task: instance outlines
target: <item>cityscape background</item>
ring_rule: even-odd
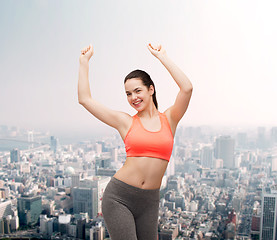
[[[90,62],[90,83],[92,94],[98,101],[111,108],[136,114],[128,104],[124,91],[123,79],[131,71],[138,68],[147,71],[155,82],[160,112],[174,103],[178,88],[162,64],[149,53],[146,47],[147,43],[162,43],[169,56],[189,76],[194,88],[189,108],[178,126],[174,140],[174,148],[160,188],[159,222],[158,229],[159,240],[226,239],[275,239],[277,235],[276,221],[277,217],[277,113],[274,108],[276,100],[277,55],[276,2],[272,1],[224,1],[220,0],[200,1],[168,0],[138,1],[119,0],[115,1],[52,1],[41,0],[13,1],[2,0],[0,4],[0,103],[0,237],[18,239],[29,237],[45,239],[75,239],[106,240],[110,239],[102,214],[101,206],[103,193],[110,179],[124,164],[126,157],[124,144],[118,133],[95,118],[78,103],[77,88],[80,49],[92,43],[95,53]]]

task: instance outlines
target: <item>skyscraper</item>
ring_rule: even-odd
[[[263,149],[267,147],[266,136],[266,131],[265,127],[258,127],[257,143],[257,147],[261,149]]]
[[[97,190],[96,188],[88,187],[75,187],[71,190],[73,190],[73,212],[76,213],[88,213],[89,217],[92,218],[96,217],[97,215]]]
[[[59,142],[58,138],[57,138],[53,136],[50,137],[51,146],[51,150],[55,151],[53,152],[56,153],[56,150],[57,152],[59,146]]]
[[[208,168],[212,168],[213,164],[213,149],[210,147],[206,147],[208,146],[201,148],[201,153],[200,157],[201,163],[202,166]]]
[[[263,191],[262,198],[262,214],[261,219],[260,236],[260,240],[275,240],[277,236],[276,235],[276,227],[277,207],[277,193],[276,186],[273,187],[275,188],[270,189],[268,188]]]
[[[20,225],[34,225],[38,222],[40,215],[42,211],[42,201],[41,196],[24,196],[23,194],[23,196],[19,198],[17,203],[18,205],[18,213],[19,217]]]
[[[277,143],[277,127],[272,127],[271,132],[271,136],[270,134],[271,138],[271,142],[274,143],[272,144]]]
[[[11,163],[18,162],[20,162],[20,150],[16,148],[14,150],[13,148],[10,152],[10,155]]]
[[[234,139],[229,136],[220,136],[220,137],[216,139],[215,148],[215,158],[218,159],[222,159],[223,161],[223,166],[224,168],[228,168],[230,169],[235,168],[234,149],[235,143]]]

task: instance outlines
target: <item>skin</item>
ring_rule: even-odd
[[[92,45],[90,45],[81,50],[81,54],[79,58],[80,66],[79,70],[78,91],[78,101],[83,106],[93,115],[101,121],[118,130],[119,133],[123,140],[131,126],[132,122],[132,116],[126,113],[110,109],[93,99],[90,92],[88,76],[88,64],[94,52]],[[114,177],[131,185],[145,189],[156,189],[160,188],[162,178],[168,165],[168,161],[162,159],[146,157],[127,157],[123,166],[116,173]],[[157,58],[164,66],[168,71],[180,89],[175,101],[173,105],[166,109],[165,114],[169,122],[174,137],[178,124],[188,107],[192,93],[193,88],[191,82],[183,72],[171,60],[167,55],[165,49],[160,45],[153,46],[149,43],[147,47],[151,54]],[[160,130],[161,124],[158,111],[153,102],[152,96],[154,92],[154,88],[152,85],[148,88],[144,86],[142,81],[137,78],[133,78],[126,81],[124,85],[127,99],[131,107],[137,110],[137,113],[145,129],[155,132]]]

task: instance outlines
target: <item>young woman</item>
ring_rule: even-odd
[[[188,107],[192,92],[193,87],[190,81],[186,76],[169,58],[161,45],[153,46],[149,43],[147,46],[150,52],[165,66],[180,89],[175,101],[166,111],[162,113],[158,111],[155,86],[149,75],[145,72],[141,70],[136,70],[128,74],[125,79],[124,84],[128,102],[137,112],[133,117],[126,113],[109,109],[98,102],[91,96],[88,77],[89,67],[89,61],[93,54],[92,44],[81,50],[78,87],[78,101],[82,105],[92,114],[101,121],[118,130],[125,144],[127,158],[122,168],[117,171],[108,184],[104,192],[102,202],[102,213],[108,231],[112,240],[156,240],[158,237],[158,218],[160,190],[161,182],[171,156],[176,128],[178,123],[186,111]]]

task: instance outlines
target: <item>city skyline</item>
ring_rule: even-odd
[[[1,125],[40,129],[75,134],[111,131],[111,127],[106,126],[90,114],[79,104],[77,99],[78,61],[80,50],[92,42],[95,52],[91,60],[89,78],[92,95],[100,102],[113,109],[134,114],[134,110],[128,105],[124,91],[123,78],[134,69],[142,69],[148,72],[155,82],[160,111],[163,111],[174,102],[178,89],[175,83],[163,66],[147,51],[146,43],[161,43],[165,48],[170,58],[182,69],[192,82],[194,89],[190,105],[187,112],[181,121],[179,126],[216,125],[273,126],[277,121],[277,114],[274,110],[277,72],[275,64],[277,32],[274,26],[277,17],[273,13],[277,3],[270,1],[265,4],[258,1],[207,2],[197,1],[174,1],[129,2],[121,0],[116,3],[110,1],[106,2],[42,1],[1,1],[0,6],[1,51],[0,62],[2,69],[0,76]]]
[[[160,190],[158,230],[159,239],[170,238],[177,240],[182,240],[192,238],[196,236],[214,239],[256,239],[259,235],[269,240],[275,230],[270,223],[274,218],[272,211],[276,197],[277,157],[276,153],[277,135],[277,127],[272,128],[270,139],[268,139],[264,128],[258,128],[258,134],[251,136],[246,133],[240,133],[234,137],[228,136],[218,136],[217,132],[209,131],[197,127],[181,129],[176,136],[175,146],[161,181]],[[7,150],[0,151],[0,200],[0,237],[17,237],[30,236],[43,239],[60,239],[67,236],[71,238],[109,240],[110,236],[103,218],[102,209],[103,194],[111,177],[122,167],[126,159],[124,144],[119,141],[117,136],[112,135],[108,138],[100,138],[95,141],[86,141],[61,145],[56,137],[51,136],[50,143],[38,148],[28,147],[21,149],[10,146]],[[3,134],[12,135],[15,130],[3,129]],[[28,134],[28,140],[36,139],[31,130]],[[266,194],[271,189],[271,195]]]

